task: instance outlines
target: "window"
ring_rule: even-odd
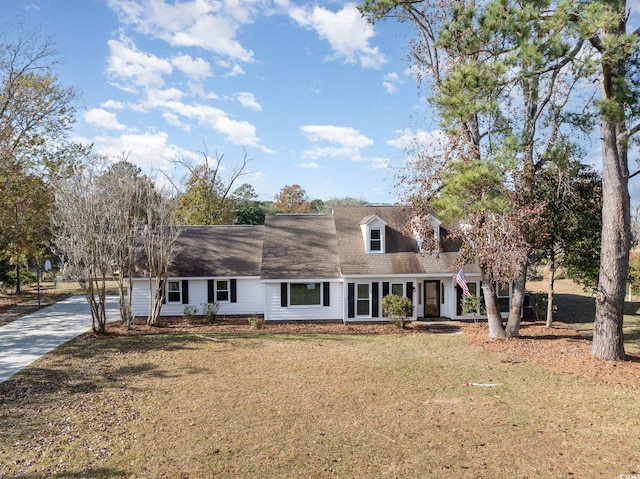
[[[289,304],[292,306],[316,306],[321,305],[321,283],[292,283],[289,285],[290,291],[290,300]]]
[[[370,229],[370,252],[382,252],[382,244],[381,229]]]
[[[229,282],[226,280],[216,280],[216,302],[225,302],[229,301]]]
[[[370,293],[369,295],[370,285],[368,284],[357,284],[357,292],[356,311],[358,316],[370,316]]]
[[[404,296],[404,284],[402,283],[392,283],[391,286],[391,294],[399,296]]]
[[[509,310],[510,287],[509,284],[504,285],[497,282],[496,294],[497,292],[498,304],[501,312],[508,312]]]
[[[167,299],[168,302],[181,302],[181,281],[168,281],[167,292],[168,290]]]

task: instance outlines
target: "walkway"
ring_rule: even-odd
[[[40,357],[66,342],[91,329],[91,317],[88,305],[84,296],[73,296],[59,302],[22,317],[0,328],[0,384]],[[119,321],[118,296],[109,296],[107,300],[107,322]]]

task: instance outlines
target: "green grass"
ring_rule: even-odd
[[[75,341],[58,349],[0,387],[0,477],[254,478],[321,477],[365,478],[387,477],[498,478],[617,477],[621,474],[640,474],[640,418],[637,413],[638,390],[580,380],[469,346],[462,335],[256,335],[168,335]],[[468,382],[501,384],[495,387],[465,386]]]
[[[554,316],[554,319],[570,324],[586,336],[593,337],[593,324],[595,316],[595,300],[594,296],[584,292],[581,287],[569,280],[558,280],[555,285],[554,301],[557,306],[557,312]],[[625,340],[625,353],[640,357],[640,297],[636,296],[633,302],[625,301],[623,329]],[[546,282],[530,282],[526,285],[528,290],[546,292],[548,287]]]

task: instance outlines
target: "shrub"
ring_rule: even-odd
[[[264,323],[263,319],[257,316],[253,316],[247,319],[250,325],[253,329],[261,329]]]
[[[188,322],[192,322],[195,318],[198,312],[196,307],[194,306],[185,306],[183,312],[184,319]]]
[[[212,303],[206,303],[202,304],[203,313],[208,323],[213,323],[217,319],[217,315],[220,305],[219,303],[216,302]]]
[[[486,313],[485,309],[482,303],[481,297],[472,295],[470,296],[463,296],[461,300],[461,310],[463,315],[472,314],[474,321],[476,320],[478,315]]]
[[[407,317],[411,317],[413,312],[413,305],[411,300],[407,297],[390,294],[383,297],[382,300],[382,314],[389,318],[390,322],[400,328],[404,328]]]

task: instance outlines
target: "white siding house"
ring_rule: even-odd
[[[179,239],[179,252],[163,285],[165,298],[160,316],[182,316],[186,306],[203,315],[205,304],[217,302],[219,315],[264,315],[265,321],[333,321],[356,322],[386,321],[381,309],[382,298],[389,293],[409,297],[413,304],[412,320],[439,318],[468,319],[472,315],[461,315],[461,290],[456,283],[458,245],[448,238],[446,228],[433,216],[430,220],[438,247],[432,252],[422,251],[411,228],[411,209],[403,206],[354,206],[335,208],[332,215],[290,214],[268,215],[263,226],[186,226]],[[133,315],[146,316],[149,310],[149,282],[142,267],[133,285]],[[478,265],[470,264],[464,270],[470,294],[481,296],[481,277]],[[507,313],[511,294],[510,288],[498,287],[499,303]],[[155,283],[151,282],[151,295],[155,294]]]

